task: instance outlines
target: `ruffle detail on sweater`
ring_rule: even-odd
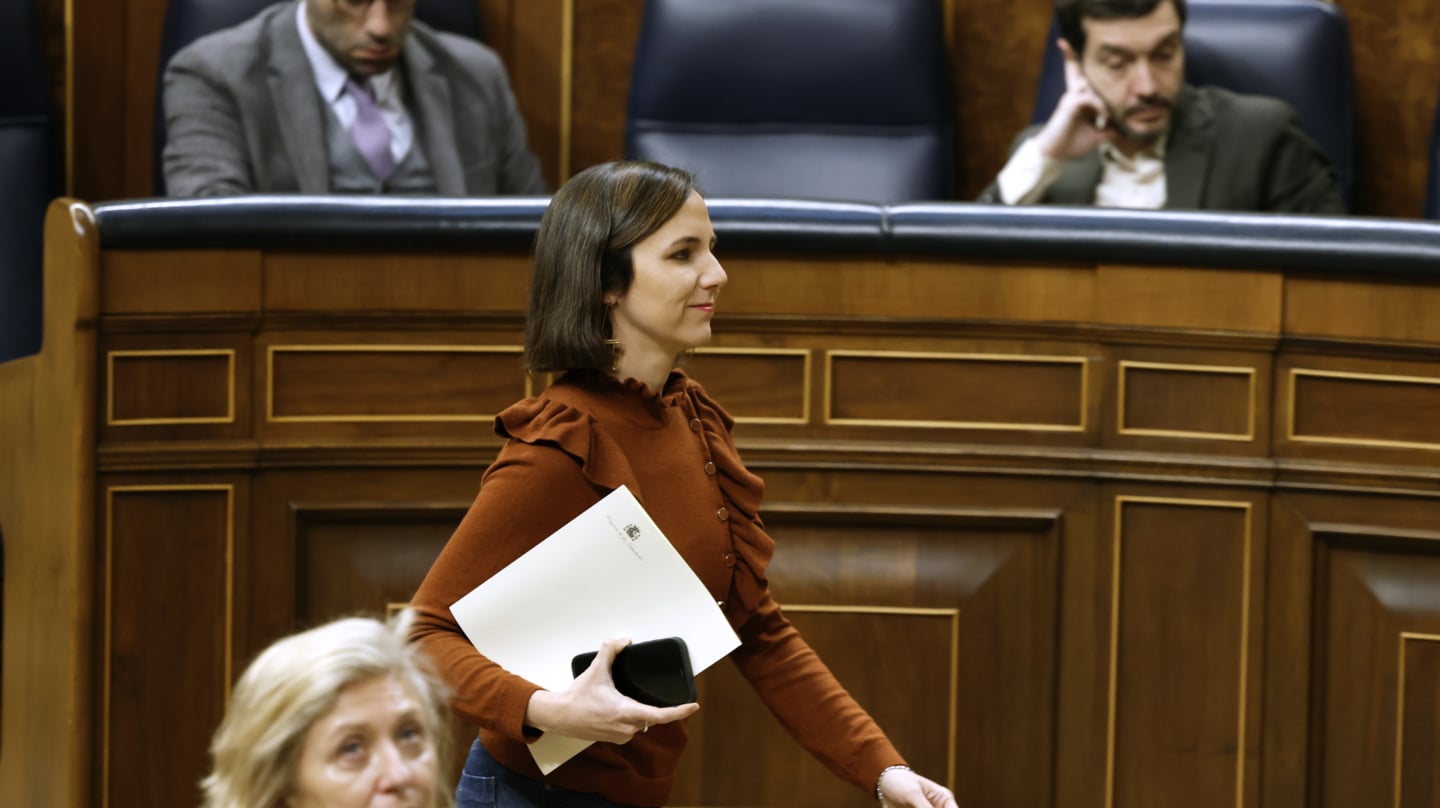
[[[498,435],[534,445],[549,445],[557,447],[575,460],[585,478],[594,485],[610,490],[625,486],[639,497],[639,486],[624,453],[592,416],[568,404],[543,397],[524,399],[510,406],[496,417],[495,430]]]
[[[745,467],[730,434],[734,419],[695,382],[686,378],[685,383],[686,391],[706,431],[719,487],[730,511],[729,524],[737,555],[737,561],[749,574],[738,572],[734,577],[734,590],[748,612],[755,612],[767,590],[766,572],[775,551],[775,543],[765,530],[759,512],[764,492],[764,481]]]

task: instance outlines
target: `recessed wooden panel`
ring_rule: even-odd
[[[1289,439],[1296,441],[1383,447],[1440,449],[1440,376],[1427,377],[1340,372],[1293,368],[1290,372]]]
[[[235,417],[235,351],[228,349],[171,350],[133,350],[111,351],[107,353],[107,426],[125,426],[212,423],[231,423]]]
[[[1315,805],[1330,808],[1357,805],[1409,807],[1436,805],[1437,732],[1440,728],[1436,694],[1440,692],[1440,599],[1440,532],[1390,531],[1361,525],[1336,527],[1317,525],[1315,682],[1321,703],[1317,706],[1312,790],[1316,793]]]
[[[1251,520],[1248,502],[1118,497],[1116,501],[1112,606],[1109,767],[1105,806],[1117,808],[1241,806],[1247,786],[1244,777],[1249,738],[1247,695],[1250,677]]]
[[[1117,428],[1118,434],[1245,441],[1253,440],[1255,429],[1255,369],[1245,368],[1123,361],[1119,365],[1119,410]]]
[[[272,422],[328,422],[487,421],[526,393],[525,377],[519,361],[520,348],[507,346],[417,345],[296,345],[271,347],[268,354],[267,419]]]
[[[802,349],[725,348],[706,348],[699,351],[687,367],[703,384],[707,392],[724,406],[738,423],[807,423],[809,419],[810,352]]]
[[[829,424],[1084,432],[1088,373],[1084,357],[1044,357],[996,354],[941,354],[871,351],[827,351],[826,356],[826,420]]]
[[[1398,685],[1397,731],[1396,808],[1429,808],[1440,803],[1440,781],[1437,777],[1436,761],[1440,759],[1440,635],[1410,633],[1402,633],[1400,641],[1400,677]]]
[[[222,716],[232,674],[231,648],[233,581],[233,490],[226,485],[158,485],[108,487],[104,520],[102,731],[99,735],[102,805],[194,805],[199,796],[196,784],[208,769],[207,750],[211,734]]]
[[[1056,619],[1058,606],[1058,524],[1053,514],[1029,515],[914,509],[805,507],[773,505],[766,510],[767,523],[780,548],[770,569],[771,590],[799,631],[918,771],[955,787],[962,805],[1045,805],[1050,799],[1055,712]],[[700,677],[702,709],[691,722],[691,739],[670,804],[676,806],[873,806],[874,796],[844,783],[792,741],[731,663],[722,663]]]
[[[396,503],[364,507],[305,505],[295,508],[296,554],[296,623],[312,626],[344,615],[363,614],[381,617],[408,602],[463,516],[463,508],[419,506]]]
[[[101,280],[101,312],[106,315],[155,313],[254,313],[260,310],[260,252],[240,250],[192,251],[177,250],[112,251],[103,252]]]

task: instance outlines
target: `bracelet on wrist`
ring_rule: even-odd
[[[899,764],[889,766],[882,770],[876,780],[875,791],[876,798],[880,801],[882,808],[887,804],[881,790],[881,784],[885,775],[890,772],[896,770],[904,770],[908,771],[912,769],[907,765]]]

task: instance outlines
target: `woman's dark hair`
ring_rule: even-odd
[[[604,341],[611,335],[608,311],[603,299],[607,292],[626,292],[633,277],[630,247],[655,232],[678,212],[695,188],[694,176],[682,170],[647,161],[616,161],[590,167],[572,177],[554,195],[540,223],[535,243],[534,265],[525,338],[524,363],[527,371],[540,372],[588,369],[608,370],[613,364],[613,351]]]
[[[1174,5],[1182,30],[1187,16],[1186,0],[1056,0],[1055,6],[1057,22],[1062,38],[1071,46],[1077,58],[1083,58],[1086,41],[1086,37],[1083,23],[1084,19],[1105,20],[1143,17],[1153,12],[1161,3],[1168,2]]]

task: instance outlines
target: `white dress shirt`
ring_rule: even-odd
[[[348,131],[354,122],[357,113],[355,100],[345,90],[348,73],[318,41],[309,27],[306,17],[306,2],[297,4],[297,19],[300,38],[314,75],[317,88],[342,126]],[[393,67],[383,73],[369,77],[369,83],[382,117],[391,134],[390,149],[396,165],[400,163],[414,143],[414,126],[409,112],[404,105],[400,73]]]
[[[1131,158],[1127,156],[1112,144],[1104,143],[1099,148],[1102,167],[1101,177],[1096,189],[1094,204],[1098,206],[1144,209],[1157,209],[1164,206],[1167,196],[1164,162],[1165,138],[1163,137]],[[1028,204],[1036,202],[1059,176],[1065,162],[1043,155],[1033,136],[1022,143],[996,178],[1001,199],[1005,204]]]

